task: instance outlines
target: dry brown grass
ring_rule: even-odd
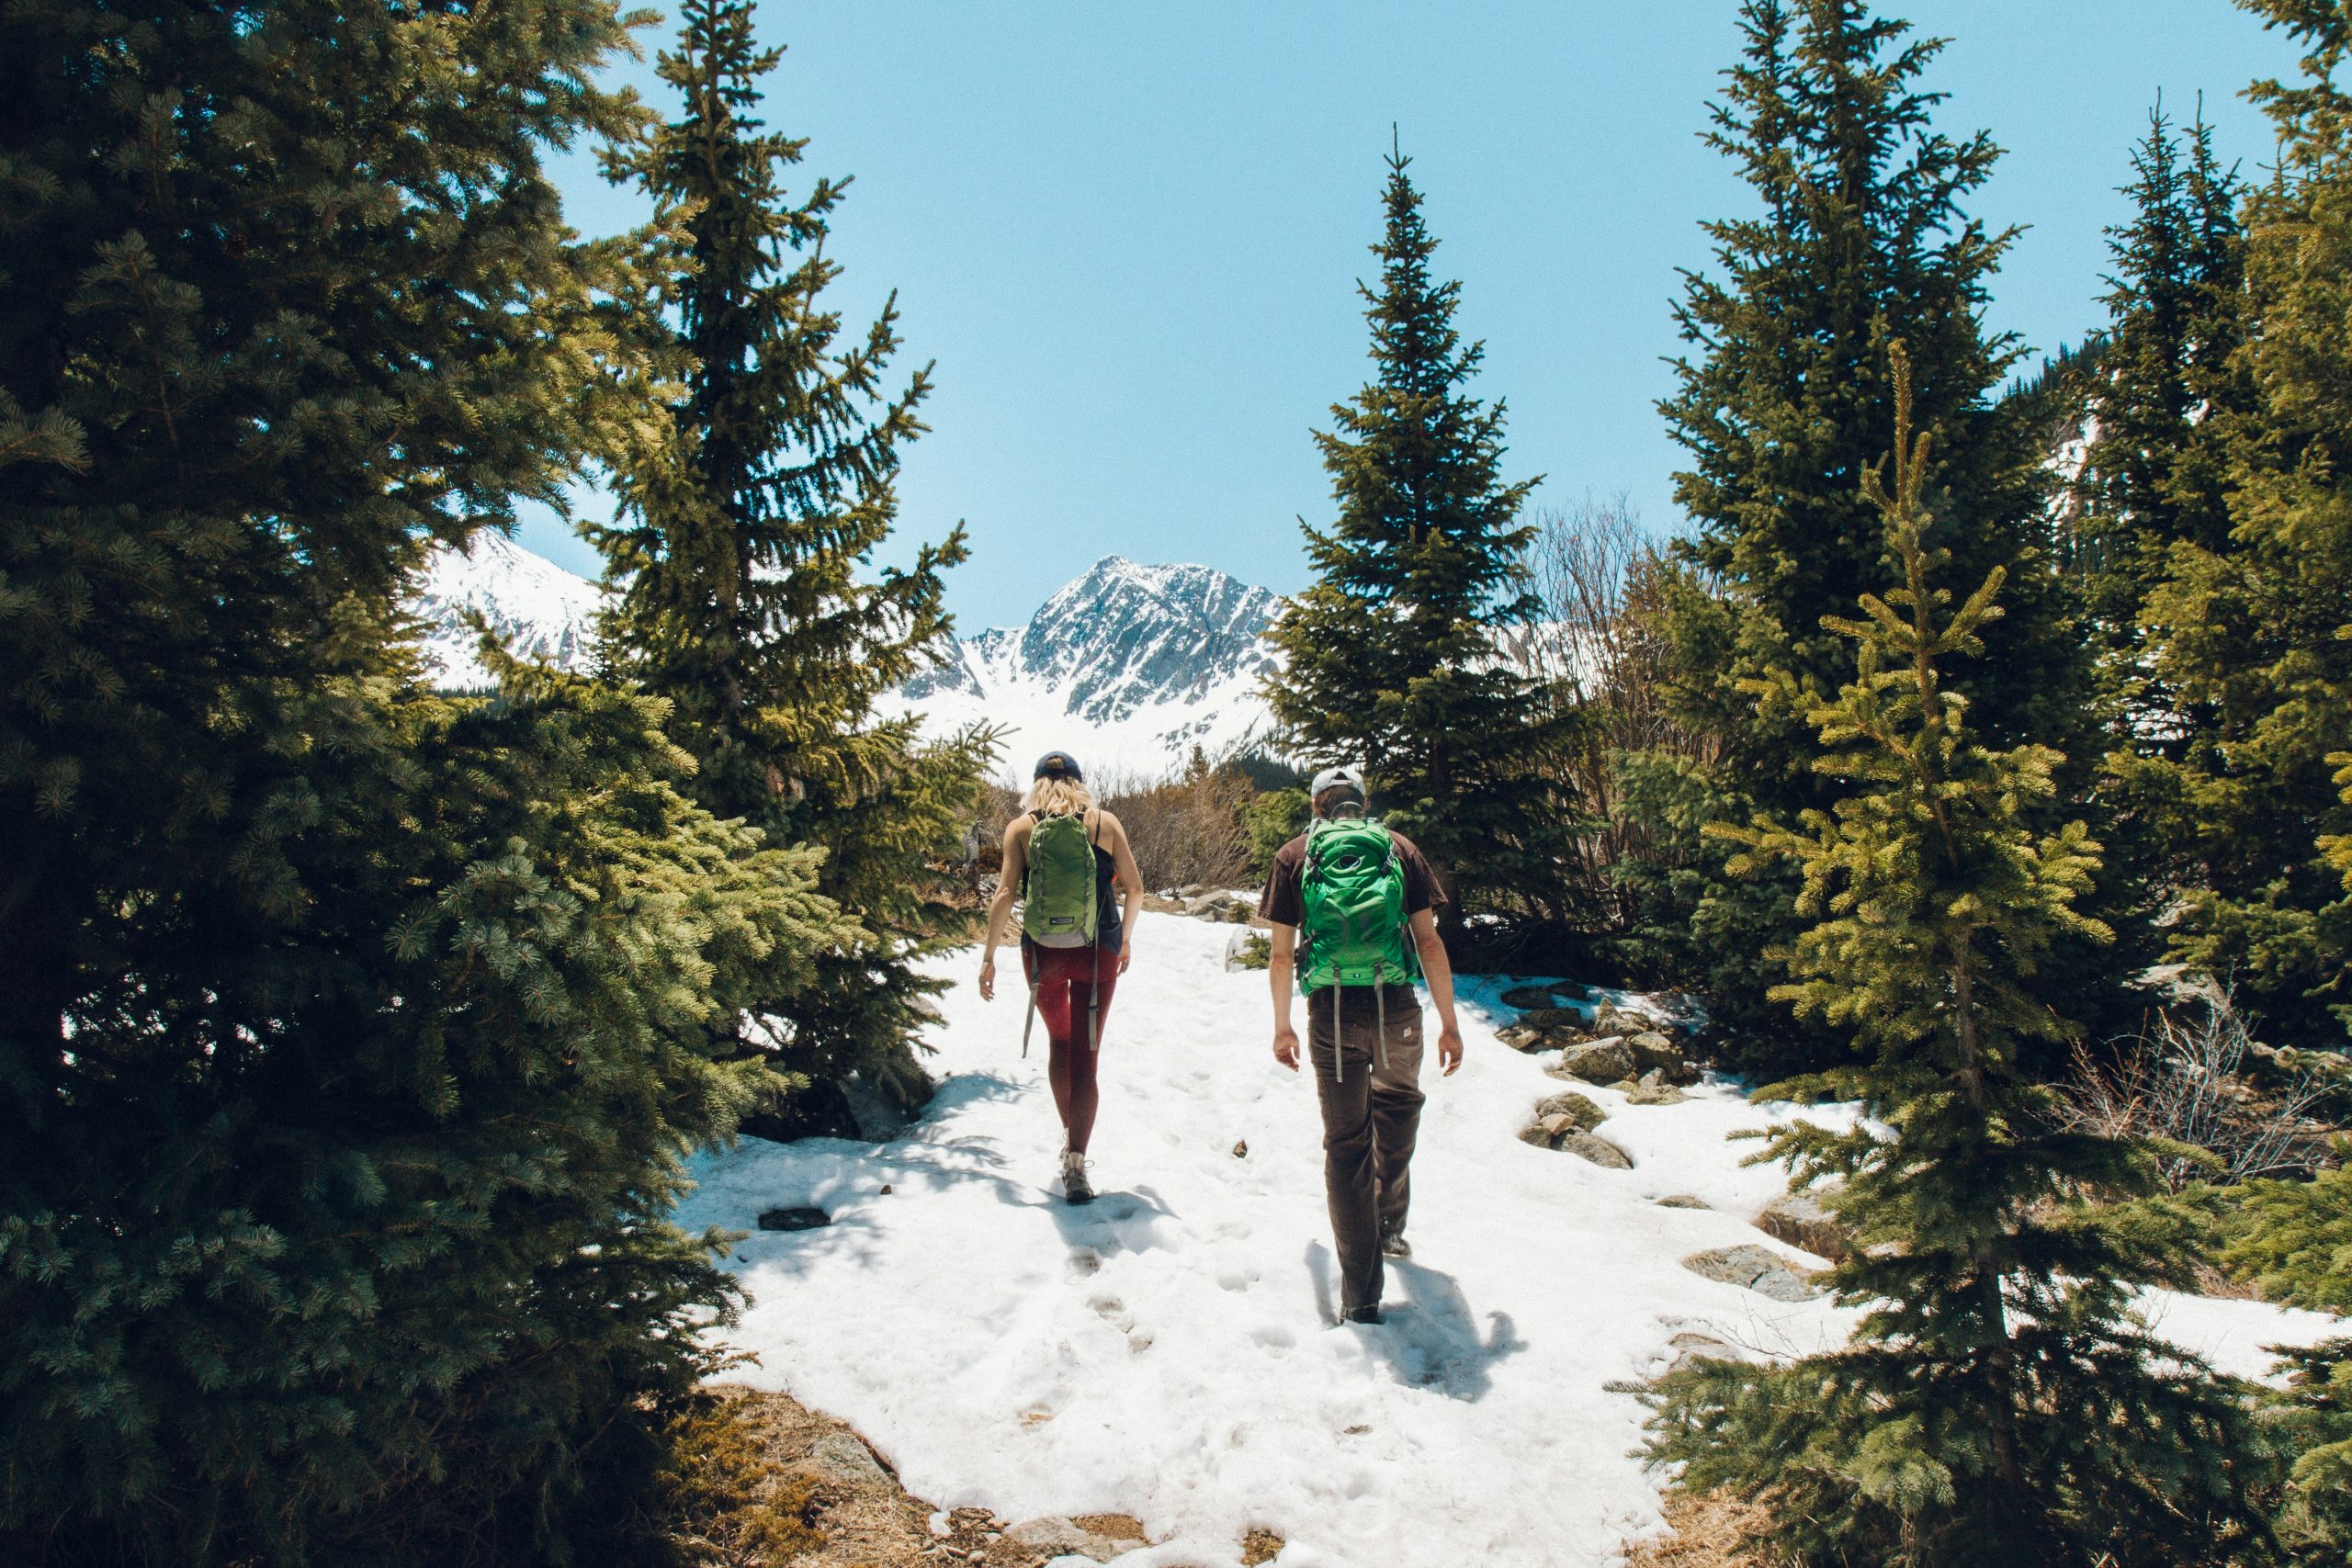
[[[1664,1512],[1673,1535],[1634,1545],[1626,1557],[1626,1568],[1785,1568],[1771,1559],[1743,1553],[1738,1548],[1747,1525],[1758,1517],[1761,1506],[1744,1503],[1726,1495],[1694,1495],[1670,1488],[1664,1497]]]

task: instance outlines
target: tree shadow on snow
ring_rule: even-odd
[[[1429,1389],[1458,1400],[1474,1403],[1490,1391],[1494,1363],[1526,1348],[1509,1313],[1487,1314],[1484,1332],[1457,1281],[1449,1274],[1409,1260],[1388,1258],[1382,1325],[1358,1328],[1366,1348],[1387,1363],[1399,1384]],[[1336,1325],[1339,1317],[1333,1301],[1337,1261],[1322,1241],[1307,1247],[1306,1260],[1319,1314],[1325,1322]]]

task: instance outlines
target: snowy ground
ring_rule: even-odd
[[[1603,1564],[1658,1521],[1655,1486],[1633,1458],[1641,1409],[1605,1385],[1662,1368],[1673,1335],[1694,1331],[1763,1348],[1806,1350],[1843,1334],[1846,1316],[1824,1303],[1788,1305],[1691,1274],[1678,1260],[1704,1248],[1756,1242],[1803,1260],[1747,1223],[1780,1189],[1780,1172],[1740,1166],[1752,1146],[1725,1137],[1790,1109],[1751,1107],[1730,1086],[1704,1086],[1677,1107],[1627,1107],[1610,1090],[1589,1089],[1636,1168],[1619,1172],[1515,1141],[1535,1100],[1566,1087],[1491,1037],[1510,1010],[1478,1005],[1493,985],[1465,986],[1466,1064],[1453,1079],[1424,1072],[1430,1098],[1414,1168],[1413,1261],[1391,1266],[1385,1325],[1331,1327],[1334,1289],[1313,1085],[1271,1060],[1264,975],[1222,970],[1230,927],[1148,915],[1106,1029],[1091,1207],[1064,1206],[1054,1185],[1058,1134],[1038,1047],[1020,1058],[1021,995],[982,1004],[960,954],[933,1066],[946,1080],[926,1119],[891,1145],[756,1143],[707,1162],[682,1220],[746,1229],[763,1208],[817,1204],[834,1216],[827,1229],[747,1236],[734,1263],[753,1300],[732,1340],[761,1361],[735,1374],[850,1420],[888,1458],[910,1490],[941,1506],[983,1506],[1010,1519],[1100,1512],[1135,1515],[1159,1544],[1120,1557],[1121,1568],[1224,1568],[1253,1526],[1287,1538],[1281,1568]],[[2334,1320],[2249,1303],[2164,1297],[2149,1303],[2165,1332],[2232,1372],[2261,1372],[2264,1343],[2322,1338]],[[1661,1208],[1657,1198],[1696,1194],[1713,1209]]]

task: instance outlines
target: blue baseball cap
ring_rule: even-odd
[[[1063,778],[1075,782],[1083,782],[1082,772],[1076,759],[1066,751],[1055,750],[1046,753],[1038,760],[1033,776],[1036,778]]]

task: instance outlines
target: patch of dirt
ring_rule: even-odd
[[[1664,1512],[1673,1535],[1631,1546],[1624,1568],[1785,1568],[1779,1560],[1740,1552],[1738,1546],[1745,1525],[1758,1515],[1760,1507],[1724,1495],[1693,1495],[1670,1487],[1664,1496]]]
[[[1014,1524],[977,1506],[953,1509],[944,1516],[944,1535],[933,1529],[933,1506],[906,1492],[895,1475],[846,1424],[808,1409],[786,1394],[720,1383],[708,1387],[675,1428],[676,1449],[663,1482],[665,1509],[652,1524],[684,1562],[700,1568],[1040,1568],[1053,1555],[1004,1539]],[[1086,1515],[1071,1520],[1080,1529],[1113,1542],[1148,1543],[1140,1521],[1123,1515]],[[1282,1548],[1282,1538],[1260,1529],[1243,1543],[1244,1562],[1267,1562]],[[1272,1543],[1261,1557],[1250,1555],[1261,1540]]]
[[[1272,1562],[1282,1551],[1286,1544],[1284,1537],[1263,1528],[1251,1529],[1244,1539],[1240,1561],[1245,1568],[1256,1568]]]

